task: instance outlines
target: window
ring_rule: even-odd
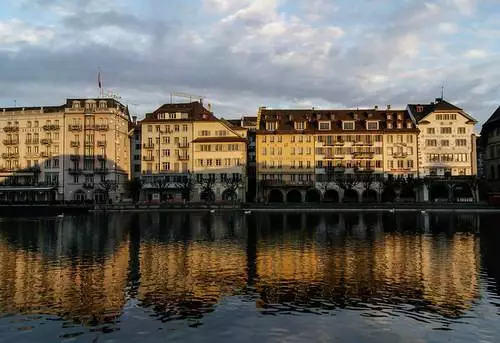
[[[297,122],[293,123],[295,124],[295,129],[298,130],[304,130],[306,127],[306,123],[304,122]]]
[[[404,160],[397,160],[398,169],[400,169],[404,168]]]
[[[331,128],[331,123],[329,122],[319,122],[319,130],[330,130]]]
[[[264,155],[264,157],[267,153],[267,149],[266,148],[262,148],[262,155]]]
[[[460,127],[457,129],[457,133],[460,134],[465,134],[466,132],[466,128],[464,127]]]
[[[456,139],[456,146],[467,146],[467,140],[465,139]]]
[[[366,126],[367,130],[378,130],[379,128],[379,123],[376,121],[367,121]]]
[[[266,124],[266,128],[268,131],[272,131],[277,130],[278,126],[278,123],[276,122],[267,122]]]
[[[342,124],[343,130],[354,130],[355,128],[355,122],[353,121],[343,121]]]
[[[174,130],[175,132],[179,132],[180,128],[180,126],[178,125],[174,125]]]
[[[388,143],[393,143],[393,137],[394,136],[390,135],[387,137]]]
[[[31,128],[32,127],[32,123],[33,122],[29,121],[27,123],[27,128]]]
[[[451,134],[452,132],[452,128],[450,127],[441,127],[440,133],[443,134]]]
[[[449,140],[441,140],[441,146],[446,147],[450,146],[449,145]]]
[[[435,134],[435,128],[427,128],[427,134]]]
[[[294,143],[295,141],[295,136],[291,136],[290,138],[290,142]]]
[[[409,168],[413,168],[414,164],[413,162],[415,161],[412,160],[408,160],[407,163],[407,167]]]
[[[413,143],[413,136],[411,135],[407,135],[407,143]]]
[[[153,132],[153,128],[152,125],[148,125],[148,132]]]
[[[216,166],[221,166],[222,165],[221,160],[222,159],[217,159],[215,160],[216,162]]]
[[[433,147],[437,146],[437,140],[433,139],[429,139],[427,140],[426,141],[426,146]]]
[[[188,130],[188,125],[183,125],[182,130],[183,132],[187,132]]]

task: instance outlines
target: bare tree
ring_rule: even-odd
[[[108,202],[109,200],[109,196],[110,192],[117,190],[118,186],[118,184],[116,181],[112,180],[104,180],[98,183],[98,189],[100,189],[103,193],[105,197],[105,202]]]
[[[199,184],[201,189],[200,198],[202,200],[209,204],[213,203],[215,201],[215,197],[213,189],[214,189],[215,183],[215,178],[211,177],[207,175],[208,176],[202,176],[198,183]]]
[[[130,196],[135,200],[133,201],[138,201],[140,197],[140,195],[143,185],[143,181],[139,178],[135,178],[133,179],[128,181],[126,185],[127,191]]]
[[[166,176],[163,176],[165,175],[153,178],[152,185],[158,192],[160,195],[160,201],[163,201],[164,197],[164,194],[168,191],[170,183]]]
[[[193,178],[191,173],[187,173],[189,174],[187,176],[183,176],[180,182],[177,182],[175,186],[177,190],[181,193],[182,199],[188,202],[191,200],[191,194],[194,187],[194,183]]]
[[[224,191],[231,200],[232,201],[236,200],[237,198],[237,191],[243,184],[243,180],[240,174],[237,174],[237,177],[235,174],[234,176],[229,178],[227,177],[222,180],[225,189]]]
[[[334,175],[333,181],[337,186],[345,191],[352,189],[360,182],[359,178],[354,174],[344,174],[342,175]]]
[[[479,202],[479,190],[481,187],[482,183],[482,179],[479,178],[475,176],[470,176],[467,180],[467,184],[470,188],[472,194],[473,202]]]

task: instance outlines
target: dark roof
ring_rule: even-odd
[[[9,112],[13,112],[20,111],[23,109],[26,111],[39,111],[43,108],[44,113],[51,113],[64,111],[65,105],[60,105],[62,106],[46,106],[26,107],[14,107],[0,108],[0,113],[4,112],[2,111]]]
[[[227,136],[223,137],[200,137],[193,140],[193,143],[199,143],[218,142],[246,142],[246,139],[241,137],[233,136]]]
[[[141,121],[144,122],[153,122],[158,121],[164,119],[158,119],[158,114],[165,113],[175,113],[179,112],[188,113],[188,119],[179,119],[182,120],[187,120],[191,121],[196,120],[217,120],[213,113],[207,109],[199,102],[191,102],[189,103],[177,103],[165,104],[161,106],[157,109],[151,113],[146,114],[146,118]]]
[[[244,116],[243,119],[243,125],[246,126],[256,126],[257,124],[257,116]]]
[[[413,125],[412,129],[408,129],[406,125],[408,122],[412,122],[407,110],[377,110],[373,109],[345,110],[327,110],[305,109],[262,109],[260,121],[258,128],[261,133],[266,132],[271,132],[266,130],[266,122],[278,122],[278,132],[319,132],[323,133],[332,132],[346,132],[342,127],[342,121],[355,121],[355,130],[349,132],[369,131],[366,128],[366,121],[379,121],[379,130],[400,131],[400,132],[407,131],[418,132],[418,129]],[[318,123],[321,121],[329,121],[331,124],[331,131],[318,130]],[[294,125],[295,122],[307,122],[306,126],[306,130],[295,130]],[[403,122],[401,130],[396,127],[398,122]],[[387,128],[389,122],[392,122],[392,129]],[[401,115],[402,120],[398,120],[398,115]],[[392,117],[389,121],[388,117],[389,113]]]
[[[484,124],[483,126],[487,126],[493,124],[491,123],[496,123],[494,124],[499,125],[500,123],[500,105],[496,110],[488,119]]]
[[[438,98],[434,100],[436,101],[428,104],[409,104],[408,106],[416,121],[419,122],[425,117],[429,114],[436,111],[452,111],[459,112],[464,115],[471,120],[474,121],[476,120],[465,113],[462,108],[458,107],[443,99]]]
[[[237,127],[241,126],[241,120],[237,119],[228,119],[227,122],[228,122],[234,126],[239,126]]]

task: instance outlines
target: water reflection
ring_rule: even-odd
[[[415,213],[401,215],[368,213],[300,214],[265,214],[246,216],[234,213],[212,215],[201,213],[154,214],[97,216],[66,218],[62,221],[0,221],[0,314],[44,314],[91,326],[104,324],[119,328],[125,306],[133,306],[144,309],[155,320],[166,322],[174,320],[195,323],[215,309],[224,297],[237,296],[254,304],[262,314],[309,312],[318,314],[333,310],[352,309],[375,311],[379,314],[398,313],[425,321],[437,316],[444,318],[459,318],[472,308],[480,293],[481,253],[489,275],[499,282],[498,249],[494,249],[491,242],[500,243],[500,237],[488,235],[490,242],[480,243],[478,232],[481,225],[491,225],[491,219],[483,220],[477,215],[434,215]]]

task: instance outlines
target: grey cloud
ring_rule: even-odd
[[[62,36],[76,41],[81,37],[76,33],[103,24],[119,27],[128,32],[140,32],[151,37],[156,45],[140,51],[124,46],[103,45],[90,41],[64,49],[24,46],[18,56],[0,51],[0,91],[2,104],[11,104],[13,97],[27,105],[39,103],[60,103],[64,97],[97,95],[96,76],[98,65],[102,68],[105,86],[120,91],[123,97],[139,105],[138,110],[143,112],[150,111],[163,102],[168,101],[168,92],[175,90],[202,93],[219,104],[215,107],[224,117],[236,117],[243,113],[254,113],[260,105],[283,104],[316,99],[326,103],[338,103],[346,106],[403,105],[409,102],[430,101],[439,95],[441,82],[445,81],[449,99],[457,102],[477,118],[485,120],[493,106],[485,105],[496,98],[495,87],[489,87],[481,94],[473,94],[470,90],[481,84],[496,84],[499,74],[494,67],[498,60],[485,61],[471,68],[450,66],[424,78],[420,76],[408,79],[391,79],[403,71],[389,68],[390,63],[401,55],[395,43],[403,34],[423,31],[420,25],[428,25],[428,16],[418,20],[395,19],[382,25],[368,27],[353,38],[350,49],[334,42],[330,53],[323,55],[313,49],[324,42],[323,36],[313,37],[320,40],[308,42],[310,49],[294,46],[295,38],[291,34],[266,46],[263,42],[256,42],[258,49],[245,53],[237,53],[230,50],[252,30],[258,29],[267,22],[261,20],[246,22],[238,21],[221,27],[221,31],[202,32],[204,41],[200,43],[190,42],[183,35],[189,28],[112,10],[86,17],[67,18],[63,21],[64,29],[72,32]],[[290,52],[299,52],[305,56],[306,64],[276,63],[271,59]],[[374,74],[389,75],[389,81],[371,85],[367,77]],[[415,2],[404,9],[423,9],[421,2]],[[367,33],[374,33],[370,38],[360,38]],[[409,62],[400,68],[412,68]],[[37,0],[46,3],[55,2],[48,0]]]

